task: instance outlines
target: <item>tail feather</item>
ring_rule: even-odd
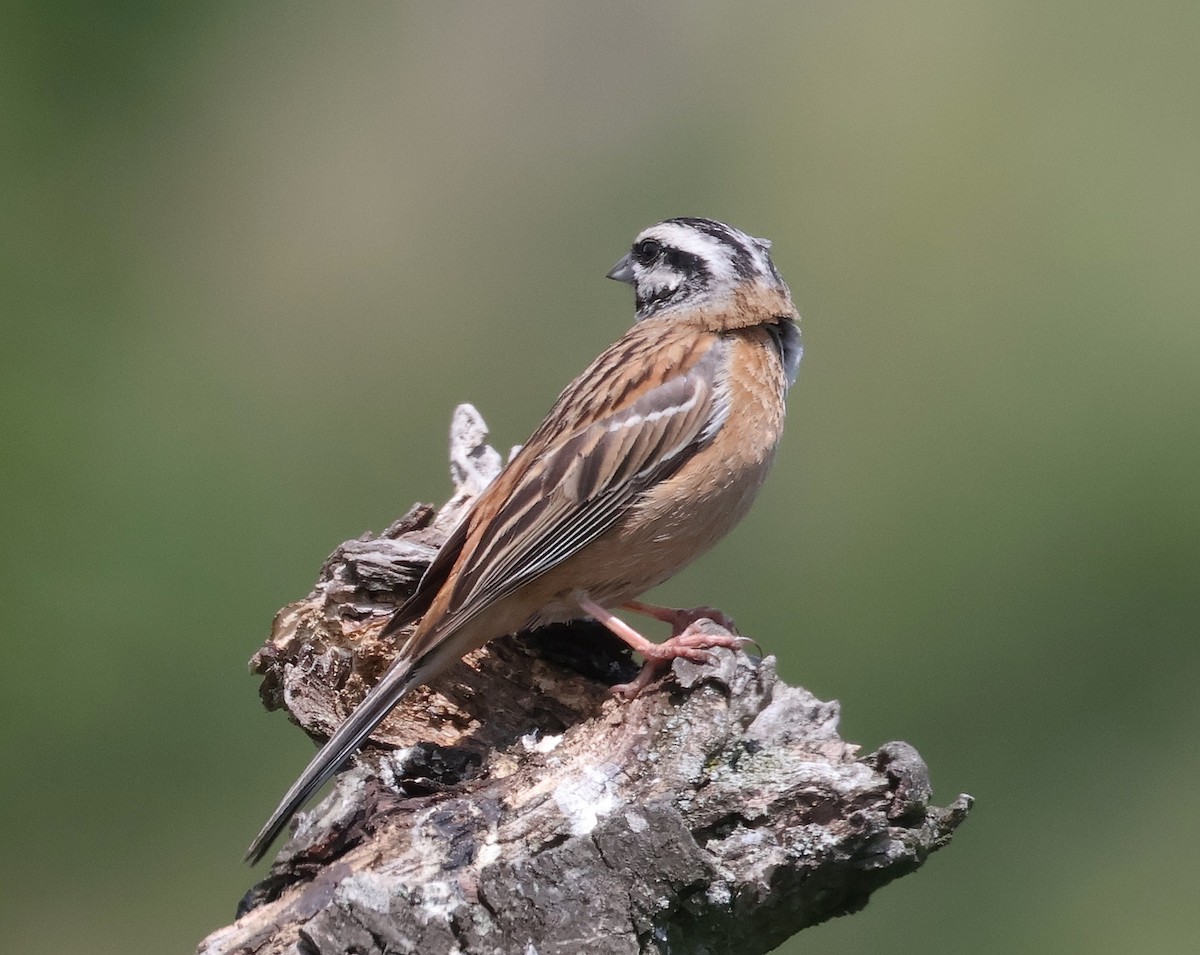
[[[424,683],[433,675],[428,660],[430,653],[413,663],[410,659],[398,658],[384,676],[368,693],[359,705],[319,751],[289,790],[247,850],[245,860],[251,864],[258,862],[292,817],[341,767],[383,720],[391,709],[412,690]]]

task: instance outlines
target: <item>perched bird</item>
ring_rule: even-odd
[[[502,635],[541,625],[592,616],[647,660],[637,680],[616,690],[635,696],[670,658],[705,659],[711,647],[740,645],[739,638],[693,625],[712,610],[679,611],[645,605],[634,599],[679,571],[728,532],[747,513],[771,463],[783,427],[785,394],[795,379],[801,356],[798,318],[788,289],[768,255],[770,243],[708,218],[675,218],[645,229],[607,276],[634,286],[636,323],[564,390],[543,422],[459,521],[411,596],[384,628],[384,636],[416,623],[389,669],[303,771],[247,851],[247,860],[257,861],[293,815],[368,737],[398,701],[467,653]],[[649,641],[610,611],[618,606],[671,622],[672,637],[659,645]]]

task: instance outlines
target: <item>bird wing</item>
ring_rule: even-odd
[[[718,336],[696,336],[692,330],[683,349],[655,349],[653,356],[639,356],[633,345],[644,344],[644,336],[612,346],[561,398],[542,426],[501,477],[508,480],[480,498],[452,576],[447,576],[451,590],[443,622],[425,634],[428,645],[404,648],[414,660],[479,612],[572,556],[612,526],[643,492],[671,475],[714,434],[727,412],[722,375],[724,345]],[[609,363],[614,348],[619,360]],[[653,359],[666,358],[667,368]]]

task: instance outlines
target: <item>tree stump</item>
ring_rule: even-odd
[[[777,678],[774,659],[718,650],[706,666],[681,661],[633,702],[613,698],[607,687],[631,679],[638,669],[625,646],[596,624],[582,622],[496,640],[397,706],[312,812],[304,813],[268,873],[242,900],[235,923],[212,934],[198,947],[202,955],[375,953],[742,953],[770,951],[799,929],[861,908],[875,889],[921,865],[929,853],[945,845],[972,805],[964,794],[944,809],[931,807],[928,769],[912,746],[896,741],[863,758],[837,735],[839,708]],[[325,563],[313,593],[277,614],[271,637],[251,662],[268,709],[283,708],[308,734],[321,741],[348,715],[386,668],[396,648],[376,639],[392,608],[409,593],[461,511],[501,467],[477,411],[461,406],[451,428],[451,468],[457,493],[441,511],[419,504],[380,536],[345,542]]]

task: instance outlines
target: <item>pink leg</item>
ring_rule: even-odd
[[[716,647],[738,649],[745,643],[745,639],[729,633],[707,633],[690,625],[659,645],[649,641],[628,624],[595,602],[582,591],[573,595],[582,609],[645,658],[645,663],[638,675],[632,682],[612,687],[612,691],[633,699],[652,681],[659,670],[673,659],[680,657],[696,662],[710,662],[711,658],[706,651]],[[677,618],[673,617],[670,622],[674,625]]]
[[[716,608],[702,607],[687,609],[674,609],[632,600],[620,605],[625,609],[647,616],[672,625],[672,636],[682,633],[698,620],[707,618],[727,630],[737,633],[732,618]]]

